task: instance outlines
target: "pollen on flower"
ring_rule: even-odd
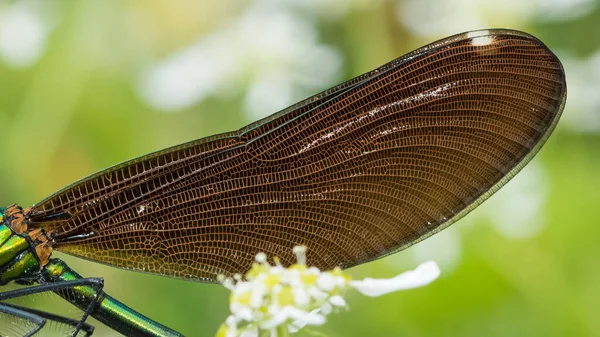
[[[301,282],[307,285],[315,285],[317,280],[317,274],[313,272],[314,273],[305,273],[301,274]]]
[[[247,273],[245,276],[246,280],[250,280],[254,279],[260,275],[268,272],[268,270],[270,266],[268,264],[264,264],[254,263],[251,268]]]
[[[272,288],[274,286],[281,283],[281,275],[279,274],[269,274],[266,276],[265,283],[268,288]]]
[[[277,300],[277,304],[283,307],[290,305],[294,305],[294,295],[291,287],[289,286],[284,286],[279,288],[281,289],[277,292],[276,296]]]
[[[251,299],[252,293],[248,291],[249,292],[233,293],[235,294],[231,296],[230,302],[235,302],[242,305],[249,305]]]

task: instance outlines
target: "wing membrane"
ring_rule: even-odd
[[[473,209],[507,181],[534,156],[556,125],[566,98],[565,76],[560,62],[540,41],[524,33],[492,29],[453,36],[412,52],[377,69],[310,98],[240,130],[194,141],[123,163],[72,184],[31,208],[26,218],[31,227],[44,227],[51,235],[53,247],[61,251],[119,267],[196,280],[215,281],[218,274],[229,275],[246,271],[259,251],[280,257],[284,263],[293,263],[292,246],[307,245],[309,264],[328,269],[334,266],[349,267],[399,251],[443,229]]]

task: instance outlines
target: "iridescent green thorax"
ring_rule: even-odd
[[[27,210],[24,211],[19,205],[14,205],[0,209],[0,286],[13,281],[30,282],[39,280],[41,269],[47,264],[52,251],[44,231],[40,229],[29,230],[25,219]]]
[[[32,250],[32,242],[27,234],[16,234],[4,221],[0,226],[0,286],[15,280],[24,281],[34,281],[39,277],[39,273],[41,268],[40,263],[34,250]]]

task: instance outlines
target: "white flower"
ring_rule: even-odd
[[[298,331],[315,320],[321,319],[318,317],[322,317],[324,321],[325,317],[319,313],[323,311],[324,310],[318,309],[314,309],[314,310],[307,314],[304,318],[298,319],[294,321],[288,326],[288,330],[290,333],[294,333]],[[326,315],[325,313],[322,314]]]
[[[259,335],[261,331],[268,331],[271,336],[277,336],[277,332],[286,331],[294,333],[307,326],[317,326],[325,324],[327,315],[348,307],[343,297],[347,290],[353,288],[368,296],[379,296],[390,292],[422,286],[429,283],[439,276],[439,267],[433,262],[426,262],[413,271],[406,272],[393,278],[380,280],[368,278],[362,281],[352,281],[349,276],[339,268],[322,272],[318,268],[306,266],[306,248],[295,246],[294,251],[299,262],[285,269],[275,257],[275,265],[269,265],[265,254],[258,254],[252,269],[243,277],[227,278],[221,277],[220,282],[232,292],[230,299],[231,314],[217,332],[217,337],[227,337],[238,336],[251,337]]]
[[[490,0],[447,0],[443,1],[431,0],[406,0],[398,2],[397,17],[400,23],[413,33],[420,36],[442,36],[480,28],[501,26],[505,27],[518,28],[534,19],[546,20],[575,19],[590,13],[595,7],[595,2],[591,0],[532,0],[528,1],[516,0],[504,0],[500,7],[496,1]]]
[[[39,11],[39,4],[32,2],[18,1],[8,6],[0,8],[0,59],[8,65],[17,68],[23,68],[34,64],[42,55],[46,46],[47,36],[53,27],[49,24],[48,19]],[[45,10],[46,5],[42,4]]]
[[[303,16],[277,1],[270,2],[252,1],[246,11],[211,34],[203,37],[196,42],[174,53],[145,71],[139,81],[138,92],[147,104],[164,111],[175,111],[187,108],[208,98],[238,91],[240,86],[249,88],[244,95],[245,110],[253,120],[261,118],[287,106],[304,95],[323,88],[324,84],[335,82],[340,73],[342,57],[337,49],[319,42],[315,21]]]
[[[440,276],[440,271],[436,263],[432,261],[429,261],[422,264],[412,271],[408,271],[390,279],[378,279],[366,278],[361,281],[351,281],[349,285],[363,294],[371,297],[380,296],[394,291],[410,289],[423,286],[428,284]]]

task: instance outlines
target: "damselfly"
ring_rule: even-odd
[[[16,281],[32,287],[1,293],[0,301],[37,292],[53,291],[85,312],[79,321],[0,302],[0,312],[33,324],[28,336],[41,329],[45,320],[55,320],[72,327],[73,334],[93,330],[85,321],[89,315],[127,336],[179,336],[176,332],[137,313],[103,292],[101,279],[81,277],[60,260],[50,257],[55,250],[118,267],[203,282],[215,282],[218,276],[246,272],[258,251],[279,257],[284,264],[294,263],[293,246],[308,246],[308,264],[327,270],[337,266],[345,268],[393,254],[449,226],[485,200],[519,171],[537,153],[556,125],[566,99],[565,75],[559,59],[542,43],[526,33],[508,30],[483,30],[452,36],[419,49],[367,73],[325,91],[237,131],[204,138],[122,163],[76,182],[27,209],[14,205],[1,209],[0,244],[0,284]]]

